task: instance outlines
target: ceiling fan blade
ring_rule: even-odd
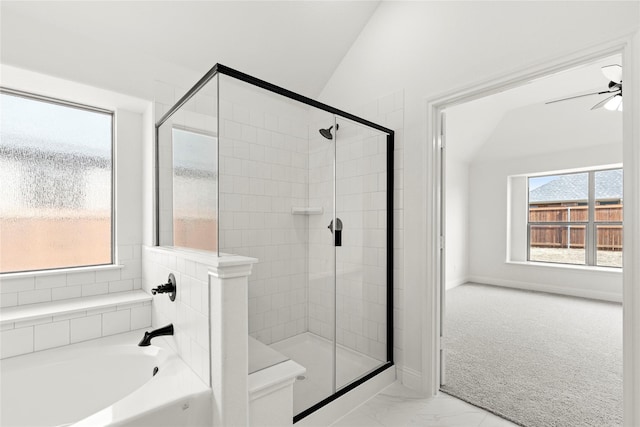
[[[622,79],[622,66],[615,64],[612,65],[604,66],[601,69],[606,78],[616,83],[621,83]]]
[[[604,94],[609,93],[613,93],[609,91],[603,91],[601,92],[597,92],[585,94],[578,95],[560,99],[551,101],[545,102],[545,104],[550,104],[568,100],[584,97],[588,96]]]
[[[594,105],[591,109],[591,110],[595,110],[596,109],[601,108],[610,100],[619,94],[615,93],[617,94],[611,95],[613,96],[608,97]]]

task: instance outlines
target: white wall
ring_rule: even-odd
[[[558,58],[637,30],[640,21],[637,2],[382,2],[371,19],[337,69],[320,96],[323,101],[347,110],[366,100],[380,97],[384,94],[405,89],[404,209],[404,223],[409,232],[404,239],[404,256],[405,306],[400,313],[406,320],[406,328],[403,338],[405,373],[412,374],[407,384],[431,392],[434,388],[429,332],[424,335],[427,342],[423,342],[422,328],[432,327],[419,319],[432,318],[427,311],[434,303],[426,289],[433,289],[432,274],[427,264],[431,258],[427,240],[432,238],[430,210],[433,196],[430,184],[431,146],[427,138],[426,99],[433,99],[441,94],[504,75],[511,71],[521,71],[540,62]],[[617,21],[602,20],[602,16],[618,16]]]
[[[640,109],[640,85],[637,78],[632,77],[640,75],[640,30],[632,38],[629,48],[630,56],[625,64],[624,77],[625,82],[632,84],[627,93],[632,93],[632,103],[626,103],[633,108],[626,108],[623,114],[624,120],[624,154],[628,167],[624,180],[625,184],[625,202],[632,207],[628,210],[627,223],[630,227],[625,227],[624,236],[626,242],[631,242],[632,251],[627,251],[623,257],[626,267],[624,277],[624,295],[625,309],[623,313],[623,360],[624,378],[623,382],[624,412],[624,421],[629,425],[640,424],[640,406],[636,404],[638,400],[638,390],[640,390],[640,344],[637,339],[640,328],[640,293],[637,285],[640,278],[640,270],[636,260],[639,248],[638,229],[637,225],[640,221],[640,208],[639,199],[635,197],[640,181],[640,153],[637,148],[640,137],[640,125],[637,114]]]
[[[566,150],[580,151],[585,148],[605,144],[615,145],[614,149],[622,151],[622,114],[604,109],[591,110],[592,106],[601,99],[597,97],[584,98],[547,105],[541,102],[512,110],[505,114],[473,158],[473,162],[490,161],[494,159],[505,159],[532,156]],[[465,123],[458,123],[459,127]]]
[[[584,149],[577,152],[573,150],[544,155],[512,158],[507,161],[503,159],[472,164],[470,171],[470,212],[484,214],[470,215],[470,280],[475,282],[566,294],[617,301],[621,301],[622,291],[622,272],[590,268],[562,267],[556,265],[542,266],[524,265],[520,263],[508,263],[508,213],[511,208],[508,204],[508,178],[513,175],[528,174],[543,171],[554,171],[619,163],[622,161],[621,145],[612,145],[608,144]],[[514,233],[526,233],[526,228],[517,229],[511,227]],[[526,244],[526,240],[518,239],[519,244]]]
[[[579,168],[604,166],[622,162],[622,113],[590,109],[599,99],[585,98],[549,105],[539,103],[514,109],[504,115],[473,157],[470,173],[462,172],[469,181],[469,217],[471,222],[469,248],[470,269],[468,279],[477,282],[620,301],[622,289],[621,273],[595,269],[583,270],[552,265],[544,267],[505,265],[507,261],[526,262],[527,245],[526,230],[527,183],[524,174],[555,172]],[[447,125],[461,128],[466,124],[449,114]],[[448,140],[449,146],[461,143],[451,136]],[[448,171],[448,178],[455,181],[463,177],[450,176]],[[452,268],[447,259],[447,271]],[[447,204],[451,195],[447,193]]]
[[[445,181],[445,207],[446,211],[445,230],[446,241],[445,245],[446,267],[445,277],[447,290],[468,281],[469,269],[469,218],[472,214],[469,207],[469,166],[468,162],[449,156],[446,158]]]
[[[472,161],[469,174],[470,250],[470,280],[485,283],[618,301],[622,298],[622,276],[620,271],[613,272],[596,269],[563,268],[557,265],[541,266],[506,264],[507,261],[518,262],[526,261],[526,180],[521,175],[618,164],[622,162],[622,114],[601,109],[589,110],[595,101],[586,99],[575,102],[565,102],[551,105],[536,104],[516,109],[505,114]]]

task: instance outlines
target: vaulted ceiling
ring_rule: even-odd
[[[147,99],[154,99],[154,82],[161,81],[184,87],[185,91],[217,62],[221,63],[311,97],[319,95],[378,7],[378,1],[20,1],[0,1],[0,63],[11,65]],[[581,119],[605,135],[613,135],[609,111],[590,112],[589,107],[599,99],[589,98],[545,106],[543,101],[605,88],[607,82],[599,71],[601,65],[621,62],[617,57],[573,69],[488,97],[448,109],[450,155],[468,161],[474,158],[533,154],[534,150],[557,147],[556,140],[562,136],[561,118],[556,128],[532,125],[529,132],[555,131],[555,138],[539,137],[540,144],[518,146],[500,129],[519,120],[526,125],[526,116],[551,114],[551,118],[586,116]],[[393,82],[401,89],[405,82]],[[584,139],[572,138],[575,145]],[[583,132],[591,132],[586,125]]]
[[[311,97],[318,95],[377,7],[380,1],[136,1],[105,1],[1,1],[0,6],[0,59],[2,63],[121,92],[147,99],[153,99],[153,81],[165,81],[189,87],[216,63],[221,63]]]
[[[622,114],[603,109],[591,110],[591,107],[608,95],[596,95],[549,104],[545,102],[575,95],[607,90],[608,80],[601,71],[602,65],[621,64],[621,55],[615,55],[542,78],[508,90],[447,109],[447,132],[448,152],[452,157],[465,162],[480,161],[501,158],[527,156],[565,150],[578,149],[597,144],[622,143]]]

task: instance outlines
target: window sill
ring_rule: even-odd
[[[20,272],[0,273],[0,279],[6,279],[25,278],[45,276],[68,274],[103,271],[123,269],[126,266],[115,264],[111,264],[107,265],[90,266],[82,267],[77,267],[54,269]]]
[[[594,266],[574,265],[570,264],[550,263],[541,262],[523,261],[506,261],[506,264],[510,265],[514,265],[532,267],[538,267],[557,269],[573,270],[577,271],[598,272],[605,273],[622,274],[624,268],[608,267]]]
[[[119,292],[110,294],[88,297],[76,298],[51,302],[24,305],[15,307],[5,308],[0,311],[0,325],[8,324],[16,322],[29,321],[56,316],[65,315],[92,310],[134,304],[149,302],[152,300],[152,296],[141,290],[127,292]]]

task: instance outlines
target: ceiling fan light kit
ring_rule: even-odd
[[[601,69],[603,74],[609,79],[608,90],[597,92],[573,96],[548,102],[546,104],[554,103],[588,96],[606,94],[610,95],[593,106],[591,110],[599,109],[603,107],[610,111],[622,111],[622,66],[615,64],[604,66]]]
[[[620,95],[615,95],[614,97],[610,99],[605,103],[604,108],[610,111],[622,111],[622,96]]]

